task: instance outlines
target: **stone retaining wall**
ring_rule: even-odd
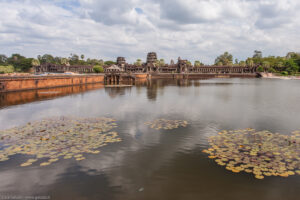
[[[149,78],[156,79],[194,79],[213,78],[253,78],[257,77],[257,73],[241,74],[240,73],[234,74],[218,74],[210,73],[212,74],[206,73],[207,74],[197,73],[183,74],[179,74],[173,73],[175,74],[169,73],[154,73],[150,75]]]
[[[49,88],[65,86],[78,85],[94,83],[103,83],[104,85],[104,75],[100,74],[102,75],[73,75],[53,76],[49,76],[41,77],[37,76],[15,77],[1,77],[0,80],[0,92],[18,91],[23,90],[38,89],[45,88]]]

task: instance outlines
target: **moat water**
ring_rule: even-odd
[[[0,199],[18,197],[32,196],[66,200],[88,199],[107,200],[120,199],[124,200],[141,199],[181,199],[185,200],[194,199],[233,200],[237,199],[248,200],[295,200],[300,198],[300,175],[289,176],[288,178],[278,177],[267,177],[262,180],[256,180],[252,174],[230,172],[210,159],[201,151],[208,147],[207,138],[223,130],[230,130],[250,128],[288,134],[295,130],[300,130],[300,81],[294,80],[246,79],[211,79],[209,80],[178,81],[168,80],[153,80],[147,83],[141,83],[131,87],[104,87],[99,85],[70,87],[36,91],[32,91],[0,94],[0,130],[22,125],[32,121],[54,116],[95,117],[103,116],[117,119],[118,126],[115,130],[124,141],[101,148],[100,154],[86,156],[86,159],[79,162],[73,159],[66,160],[62,159],[52,165],[41,167],[37,164],[26,167],[20,167],[20,163],[26,160],[25,156],[16,155],[4,162],[0,162]],[[143,123],[160,118],[186,120],[190,124],[185,128],[181,128],[170,130],[159,130],[151,129]]]

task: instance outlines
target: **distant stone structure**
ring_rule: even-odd
[[[179,56],[177,66],[178,67],[177,72],[180,73],[184,73],[188,72],[187,60],[182,60]]]
[[[118,66],[125,65],[126,64],[126,60],[125,57],[117,57],[117,64]]]
[[[146,58],[146,62],[141,65],[130,64],[126,63],[125,57],[118,57],[116,61],[116,65],[107,65],[103,66],[104,70],[106,74],[113,73],[125,73],[129,74],[134,73],[165,73],[196,74],[227,74],[234,73],[232,74],[247,73],[257,73],[257,66],[198,66],[194,66],[187,60],[181,59],[179,56],[177,63],[171,60],[170,64],[160,64],[157,59],[157,54],[154,52],[149,52]],[[61,73],[68,71],[78,73],[93,73],[93,66],[85,66],[73,65],[69,66],[67,65],[57,65],[47,63],[49,64],[44,64],[35,67],[35,73],[42,73],[46,72]]]
[[[293,52],[289,52],[286,56],[287,59],[290,59],[294,56],[300,56],[300,53]]]
[[[120,73],[124,70],[120,70],[122,69],[116,65],[113,65],[107,68],[106,67],[104,71],[106,72],[104,73]]]
[[[155,64],[157,61],[157,54],[154,52],[149,52],[147,55],[147,64]]]
[[[173,59],[171,59],[170,64],[170,65],[174,65],[175,64]]]
[[[48,63],[44,64],[42,64],[38,66],[35,66],[34,69],[35,73],[39,74],[40,73],[47,73],[45,72],[52,73],[63,73],[67,72],[82,73],[92,73],[93,71],[93,66],[77,65],[59,65]]]
[[[232,74],[249,73],[256,73],[257,69],[257,66],[249,67],[251,66],[198,66],[194,66],[186,60],[179,57],[177,63],[171,60],[170,64],[166,64],[162,65],[158,64],[157,55],[155,52],[149,52],[146,58],[146,62],[141,65],[127,64],[124,57],[117,57],[117,64],[120,69],[124,69],[123,72],[128,73],[164,73],[197,74],[227,74],[234,73]],[[108,67],[110,66],[106,66],[106,68]]]

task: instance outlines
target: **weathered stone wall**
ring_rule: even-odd
[[[257,77],[257,74],[200,74],[202,73],[196,74],[197,73],[189,74],[179,74],[173,73],[175,74],[169,73],[155,73],[151,74],[150,78],[155,79],[194,79],[213,78],[253,78]]]
[[[66,86],[77,85],[93,83],[104,83],[104,75],[83,75],[75,76],[69,75],[71,76],[59,76],[37,77],[33,77],[35,76],[27,77],[6,77],[8,78],[2,77],[0,80],[0,92],[15,91],[34,89],[47,88]]]

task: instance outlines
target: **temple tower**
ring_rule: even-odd
[[[152,64],[156,63],[157,59],[157,54],[154,52],[149,52],[147,55],[147,64]]]
[[[152,72],[152,71],[156,70],[156,66],[155,65],[157,61],[157,54],[154,52],[149,52],[147,55],[146,67],[146,71],[148,72]]]
[[[177,66],[177,72],[180,73],[184,73],[188,71],[187,68],[187,60],[182,60],[179,56]]]
[[[125,65],[126,63],[125,57],[117,57],[117,65],[120,66],[123,64]]]
[[[121,70],[122,71],[126,70],[125,69],[126,61],[125,57],[117,57],[117,65]]]

